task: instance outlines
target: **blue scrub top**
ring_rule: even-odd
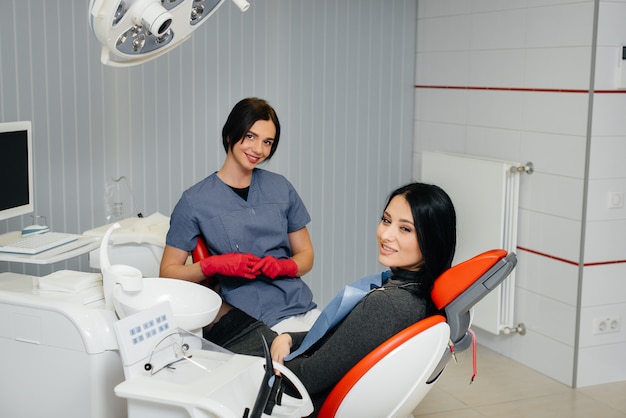
[[[293,256],[287,235],[304,227],[310,222],[310,216],[296,190],[284,176],[261,169],[254,169],[252,176],[247,202],[239,196],[214,173],[184,192],[171,215],[170,226],[166,240],[167,245],[187,251],[194,250],[198,235],[204,236],[209,250],[214,255],[236,252],[249,253],[262,257],[269,255],[279,258],[288,258]],[[313,303],[311,289],[299,278],[278,278],[274,280],[262,276],[255,280],[218,276],[223,300],[271,326],[287,317],[305,312],[317,306]]]

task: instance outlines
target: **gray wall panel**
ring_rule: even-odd
[[[220,137],[221,127],[231,107],[241,98],[254,95],[268,99],[277,110],[284,130],[280,148],[266,168],[284,174],[297,187],[312,216],[310,229],[316,251],[316,266],[306,278],[320,303],[325,304],[339,287],[380,268],[376,259],[375,229],[383,202],[391,189],[411,179],[416,11],[416,0],[340,0],[330,1],[280,0],[254,1],[246,14],[227,1],[188,41],[170,53],[151,62],[133,68],[110,68],[100,64],[100,48],[88,25],[88,0],[13,0],[0,4],[0,121],[32,120],[34,128],[36,211],[46,217],[53,230],[81,232],[106,223],[105,185],[118,176],[127,176],[134,193],[136,211],[124,183],[120,183],[126,214],[160,212],[168,216],[182,191],[219,168],[224,158]],[[0,269],[44,275],[58,268],[89,270],[86,256],[71,261],[43,267],[0,263]],[[0,222],[0,232],[18,229],[31,222],[29,217]]]

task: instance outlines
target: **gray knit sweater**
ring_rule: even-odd
[[[287,362],[286,366],[296,374],[311,394],[323,393],[329,390],[359,361],[379,345],[395,334],[430,314],[427,310],[429,305],[426,299],[417,296],[403,288],[393,287],[384,287],[378,290],[371,291],[363,300],[359,302],[346,318],[332,330],[315,346],[304,355]],[[304,337],[304,333],[292,334],[295,349]]]
[[[313,400],[323,400],[329,391],[353,366],[375,348],[389,338],[405,328],[433,313],[431,302],[409,286],[400,286],[391,279],[384,287],[372,291],[361,300],[342,322],[330,331],[313,347],[304,354],[284,364],[302,381]],[[263,356],[263,346],[259,333],[264,335],[269,344],[278,335],[262,323],[235,309],[223,317],[209,332],[205,332],[204,337],[236,353],[250,355]],[[297,348],[307,333],[290,333],[294,344],[292,349]]]

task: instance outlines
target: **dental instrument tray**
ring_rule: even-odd
[[[268,352],[265,358],[234,354],[206,340],[200,336],[177,327],[168,301],[117,321],[114,326],[124,367],[125,381],[115,387],[116,395],[128,401],[128,418],[154,418],[171,416],[173,409],[186,411],[186,416],[197,417],[213,416],[226,418],[257,417],[300,417],[309,415],[313,410],[312,402],[303,385],[291,371],[280,364],[272,364]],[[284,394],[276,401],[267,402],[270,394],[276,394],[276,387],[267,385],[275,381],[274,369],[278,370],[282,376],[292,382],[302,398],[295,398]]]

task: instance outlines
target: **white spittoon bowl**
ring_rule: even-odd
[[[142,278],[142,289],[138,291],[125,291],[121,285],[115,285],[113,291],[113,304],[120,319],[151,307],[165,301],[169,301],[177,326],[188,331],[196,331],[209,324],[215,319],[222,302],[221,297],[214,291],[202,285],[178,279],[160,278]]]

